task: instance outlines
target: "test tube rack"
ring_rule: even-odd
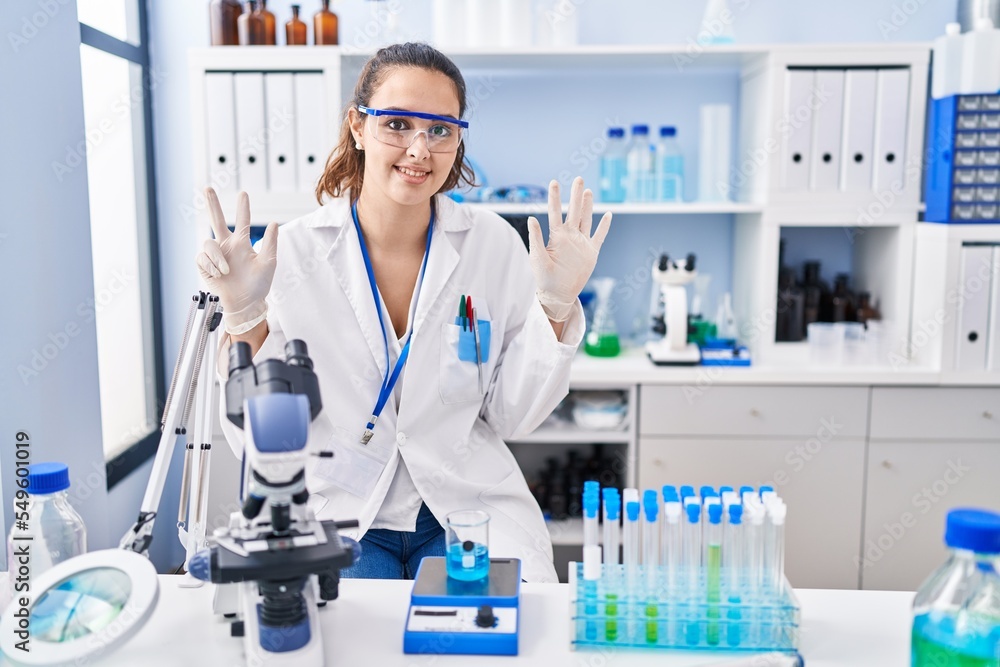
[[[729,585],[721,589],[728,592],[711,600],[706,568],[701,568],[696,588],[685,581],[677,581],[670,585],[665,567],[654,567],[653,578],[659,585],[649,586],[650,572],[640,565],[636,582],[628,586],[624,565],[602,565],[601,577],[596,580],[584,580],[582,563],[570,563],[570,632],[572,648],[621,647],[723,651],[790,652],[798,650],[799,641],[800,606],[786,578],[779,590],[739,590],[739,597]]]

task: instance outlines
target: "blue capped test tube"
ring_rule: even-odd
[[[647,644],[656,644],[659,636],[658,628],[659,576],[660,569],[659,506],[658,494],[653,490],[647,490],[643,496],[643,513],[642,536],[643,559],[642,566],[645,577],[645,583],[647,603],[645,610],[646,619],[645,640]]]
[[[704,527],[704,563],[706,586],[707,616],[709,620],[706,629],[706,640],[709,645],[716,646],[720,643],[719,624],[717,620],[721,618],[720,603],[722,599],[721,592],[722,557],[722,521],[723,507],[718,498],[710,498],[707,502],[705,507],[707,518]]]
[[[728,622],[726,635],[728,646],[733,647],[739,647],[741,639],[741,614],[739,606],[741,602],[741,572],[745,549],[743,538],[743,526],[742,521],[743,509],[742,505],[734,504],[728,507],[728,521],[725,526],[723,540],[723,564],[725,572],[724,577],[726,591],[726,597],[729,604],[727,615]]]
[[[688,620],[685,631],[685,637],[688,645],[698,645],[699,635],[700,597],[699,592],[699,573],[701,565],[701,517],[702,507],[696,496],[692,497],[685,505],[686,521],[684,525],[683,539],[684,545],[684,563],[687,592],[686,599],[688,606]]]
[[[605,511],[604,522],[604,545],[603,554],[605,567],[606,613],[607,620],[605,624],[605,641],[614,642],[618,640],[618,621],[614,619],[618,616],[618,602],[620,593],[621,579],[619,572],[619,556],[621,509],[621,498],[617,489],[605,489],[604,504]]]
[[[584,597],[585,614],[592,619],[598,613],[598,582],[601,577],[601,548],[598,544],[598,514],[600,505],[598,489],[585,487],[583,498],[584,543],[583,548],[583,563]],[[597,639],[597,622],[589,619],[584,627],[587,640],[593,641]]]

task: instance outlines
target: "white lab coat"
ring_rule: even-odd
[[[413,341],[401,381],[400,410],[391,396],[376,425],[374,441],[392,452],[370,494],[361,498],[332,483],[322,466],[349,465],[356,459],[357,439],[373,409],[385,371],[385,346],[347,198],[334,199],[314,212],[282,226],[279,235],[276,272],[268,300],[270,333],[253,361],[284,356],[285,341],[296,338],[306,341],[319,381],[324,408],[310,427],[310,450],[335,449],[334,459],[309,458],[307,484],[319,519],[358,519],[360,528],[344,532],[359,541],[372,524],[402,458],[423,501],[443,526],[448,512],[461,509],[482,509],[490,514],[490,556],[521,558],[523,579],[532,582],[556,582],[550,537],[541,512],[504,440],[529,433],[543,421],[568,392],[570,364],[583,335],[584,319],[579,303],[558,341],[535,295],[535,283],[523,243],[509,224],[493,212],[461,206],[439,195],[430,253],[413,323]],[[454,320],[461,294],[470,294],[489,308],[492,331],[489,360],[485,368],[486,398],[479,394],[477,365],[456,358]],[[242,456],[242,432],[223,417],[223,431],[237,456]],[[345,448],[346,431],[353,437]],[[387,319],[387,334],[394,335]]]

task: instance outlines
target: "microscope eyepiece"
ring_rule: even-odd
[[[669,262],[669,258],[667,254],[661,254],[659,259],[658,270],[663,272],[668,270]]]
[[[695,270],[696,258],[695,254],[689,253],[687,256],[685,270],[690,272]]]
[[[250,345],[242,340],[230,346],[229,355],[229,377],[231,377],[237,372],[252,365],[252,358]]]
[[[287,364],[291,366],[299,366],[312,370],[313,364],[308,354],[308,349],[306,343],[300,339],[291,339],[286,344],[285,351]]]

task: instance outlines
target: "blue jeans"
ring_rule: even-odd
[[[414,532],[404,532],[385,529],[370,529],[360,541],[362,553],[359,561],[348,568],[341,570],[341,577],[346,578],[390,579],[414,579],[421,559],[426,556],[435,556],[444,557],[446,543],[444,530],[424,503],[423,503],[419,511]]]

